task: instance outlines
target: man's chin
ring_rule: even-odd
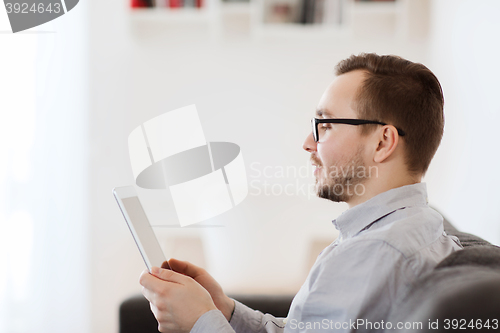
[[[315,189],[317,196],[320,196],[320,192],[322,192],[324,187],[325,186],[321,180],[321,179],[316,178],[315,187]]]
[[[346,202],[353,198],[343,191],[341,192],[343,193],[338,193],[334,192],[335,186],[324,185],[323,183],[317,181],[316,186],[316,195],[320,198],[326,199],[331,201],[334,202]],[[337,184],[338,187],[341,184]]]

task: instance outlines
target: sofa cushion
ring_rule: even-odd
[[[475,320],[480,319],[484,322],[488,319],[500,319],[500,270],[486,267],[466,265],[446,267],[435,270],[417,281],[406,295],[393,308],[388,320],[395,327],[397,322],[408,323],[423,323],[420,327],[416,326],[399,330],[394,328],[386,332],[449,332],[445,326],[445,319],[456,319]],[[429,328],[429,322],[433,323],[438,321],[438,328]],[[474,330],[465,329],[469,332]]]
[[[480,246],[491,245],[490,243],[483,239],[477,236],[467,233],[462,232],[458,232],[453,235],[457,237],[458,237],[461,243],[464,248],[469,247],[476,246]]]
[[[490,243],[481,238],[474,235],[463,232],[458,231],[445,217],[443,221],[444,230],[447,234],[458,237],[461,243],[464,248],[469,247],[476,246],[491,245]]]
[[[482,246],[468,247],[461,250],[453,253],[447,257],[436,266],[436,269],[447,267],[456,266],[470,265],[487,267],[500,269],[500,248],[492,245],[487,246]]]

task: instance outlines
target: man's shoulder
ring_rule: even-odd
[[[413,206],[398,210],[381,220],[375,223],[369,228],[353,238],[353,241],[363,243],[376,241],[385,243],[389,246],[398,251],[408,258],[424,248],[431,246],[435,242],[443,235],[443,218],[438,212],[427,206]]]

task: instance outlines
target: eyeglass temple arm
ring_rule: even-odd
[[[321,123],[331,123],[350,124],[354,125],[371,124],[378,124],[384,126],[389,125],[387,124],[382,122],[376,121],[357,119],[323,119],[313,118],[313,120],[316,124]],[[402,130],[394,126],[397,130],[399,136],[405,136],[406,133]]]

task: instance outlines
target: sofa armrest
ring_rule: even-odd
[[[158,324],[150,309],[149,303],[141,294],[127,299],[121,304],[119,311],[119,333],[158,333]],[[286,317],[294,295],[246,295],[240,294],[238,295],[229,295],[229,297],[237,300],[253,309],[258,310],[264,313],[269,313],[277,317]]]
[[[157,321],[150,309],[149,301],[142,296],[144,295],[137,295],[132,297],[131,297],[122,302],[119,309],[119,333],[159,333]]]

